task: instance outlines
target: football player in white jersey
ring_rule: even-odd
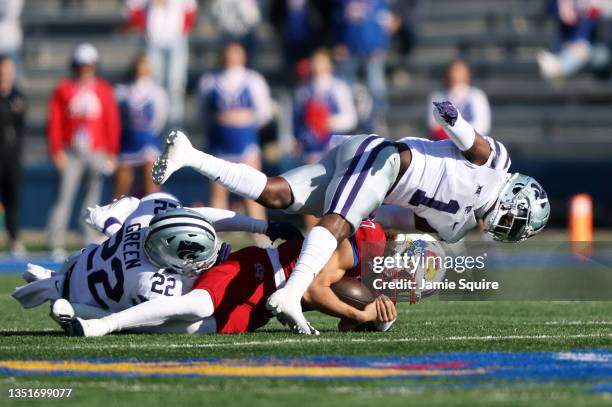
[[[294,272],[283,289],[276,291],[268,300],[267,307],[290,324],[295,331],[307,334],[313,333],[301,310],[300,298],[342,240],[353,234],[361,221],[385,203],[412,209],[415,228],[427,232],[435,232],[443,240],[455,243],[482,220],[486,231],[499,241],[514,242],[523,240],[541,231],[548,221],[550,208],[546,194],[540,184],[532,178],[521,174],[508,174],[510,159],[504,146],[499,142],[478,134],[450,102],[435,103],[434,117],[449,135],[450,140],[436,142],[407,138],[392,142],[376,135],[351,136],[339,145],[331,149],[319,163],[299,167],[277,177],[270,177],[245,165],[231,163],[194,149],[183,132],[174,131],[167,138],[165,150],[155,163],[152,176],[155,183],[162,184],[177,169],[189,166],[235,193],[255,200],[264,206],[320,217],[320,222],[307,235]]]
[[[110,237],[102,244],[91,244],[67,261],[62,272],[56,274],[35,265],[29,265],[24,277],[31,283],[16,289],[13,295],[26,309],[62,298],[69,300],[77,316],[88,318],[99,317],[111,312],[117,312],[157,297],[180,296],[189,291],[198,273],[209,268],[229,255],[229,246],[218,239],[215,231],[243,231],[266,234],[272,239],[281,238],[294,239],[300,232],[288,225],[250,218],[230,211],[213,208],[185,208],[180,215],[150,223],[153,217],[170,209],[182,207],[180,201],[171,195],[164,193],[154,193],[140,200],[130,197],[125,197],[105,207],[90,208],[85,221]],[[167,235],[162,249],[153,242],[160,242],[158,236],[169,225],[180,225],[186,232],[178,239]],[[169,263],[164,255],[172,250],[177,253],[180,262]],[[51,308],[58,322],[62,322],[62,310]]]

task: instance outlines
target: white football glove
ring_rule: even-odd
[[[129,215],[138,207],[140,201],[137,197],[125,196],[115,200],[110,204],[103,206],[88,207],[84,216],[84,222],[94,229],[108,236],[113,235],[118,230]]]

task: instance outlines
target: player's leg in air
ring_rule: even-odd
[[[280,314],[295,332],[310,334],[315,332],[302,314],[300,299],[314,278],[328,261],[340,242],[350,236],[365,217],[378,208],[400,174],[400,157],[398,148],[395,144],[375,135],[352,136],[328,153],[320,163],[302,166],[277,177],[270,177],[246,165],[231,163],[193,148],[186,135],[179,131],[174,131],[168,136],[166,148],[154,165],[153,178],[156,183],[163,184],[173,172],[183,167],[192,168],[236,194],[252,199],[269,208],[286,210],[294,213],[313,214],[322,219],[307,235],[294,272],[284,288],[274,293],[268,300],[268,308],[275,314]]]

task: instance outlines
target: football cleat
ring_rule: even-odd
[[[28,263],[27,266],[26,271],[22,273],[22,277],[26,282],[30,283],[32,282],[49,278],[55,275],[53,271],[45,268],[36,264]]]
[[[83,337],[98,337],[106,335],[108,332],[104,323],[99,320],[87,320],[79,318],[73,318],[67,326],[65,331],[68,336]]]
[[[268,299],[265,307],[275,315],[281,324],[288,326],[293,333],[308,335],[319,335],[319,333],[306,319],[303,314],[299,298],[296,300],[294,295],[285,288],[281,288],[271,295]]]
[[[155,184],[160,185],[164,184],[173,173],[186,165],[185,160],[189,155],[193,148],[187,136],[182,131],[174,130],[166,137],[164,150],[160,156],[155,160],[152,171],[152,178]]]
[[[67,331],[68,327],[75,316],[74,310],[70,302],[65,299],[61,298],[51,303],[50,317],[61,326],[64,331]]]

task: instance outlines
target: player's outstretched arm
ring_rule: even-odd
[[[295,226],[285,222],[270,222],[265,220],[252,218],[229,210],[206,207],[199,207],[195,208],[189,208],[200,213],[210,221],[216,231],[221,232],[238,231],[265,234],[273,241],[277,239],[291,240],[304,238],[301,233]]]
[[[199,213],[203,216],[210,222],[217,232],[225,232],[236,231],[265,234],[269,223],[265,220],[252,218],[235,212],[230,210],[208,207],[196,207],[194,208],[189,208]]]
[[[214,311],[214,306],[208,291],[196,289],[183,296],[173,297],[162,297],[144,302],[125,310],[100,319],[82,320],[77,320],[80,332],[73,332],[73,334],[83,336],[102,336],[114,332],[138,329],[144,327],[153,327],[162,325],[170,321],[197,321],[212,315]]]
[[[367,312],[362,311],[343,302],[333,291],[331,286],[342,279],[348,269],[353,266],[353,252],[349,242],[345,239],[339,246],[323,269],[313,281],[303,296],[303,300],[310,306],[315,309],[326,314],[359,322],[367,322],[371,319]]]
[[[447,101],[442,102],[434,102],[434,117],[439,124],[444,128],[449,137],[462,152],[467,159],[474,164],[479,165],[483,165],[488,161],[492,151],[488,142],[480,135],[473,128],[461,115],[455,106]]]

